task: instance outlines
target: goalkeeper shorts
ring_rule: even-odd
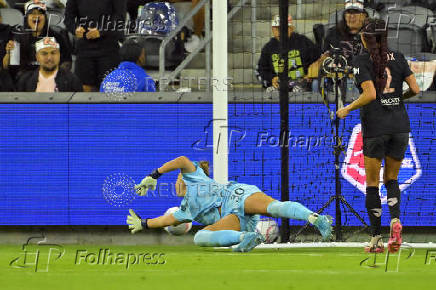
[[[255,193],[262,192],[257,186],[239,183],[234,182],[230,182],[226,189],[224,191],[222,204],[221,211],[221,216],[224,217],[230,214],[234,214],[238,216],[240,223],[241,232],[242,231],[254,232],[257,224],[260,219],[260,215],[257,214],[253,215],[246,215],[244,211],[244,203],[246,199],[250,196]]]

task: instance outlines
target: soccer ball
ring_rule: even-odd
[[[265,243],[272,243],[276,241],[278,239],[279,235],[279,230],[277,222],[271,219],[267,218],[263,219],[262,219],[257,223],[255,231],[258,233],[262,234],[265,239]]]
[[[190,231],[190,230],[192,227],[192,223],[190,222],[188,223],[183,223],[179,225],[175,226],[168,226],[163,229],[169,233],[169,234],[178,236],[179,235],[183,235]],[[167,210],[164,215],[165,215],[171,214],[175,212],[180,208],[176,207],[172,207]]]

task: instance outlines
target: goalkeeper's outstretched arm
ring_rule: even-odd
[[[135,190],[138,195],[142,196],[146,195],[149,189],[154,190],[156,189],[157,179],[165,173],[180,169],[181,173],[190,173],[196,171],[196,167],[186,156],[181,156],[167,162],[162,166],[154,170],[147,176],[142,180],[140,184],[135,185]]]
[[[127,223],[132,234],[133,234],[144,229],[158,228],[162,228],[168,226],[182,224],[174,216],[173,214],[170,214],[151,219],[143,219],[131,209],[129,209],[130,215],[127,216]]]
[[[173,226],[181,224],[174,216],[173,214],[168,214],[166,215],[160,216],[156,218],[151,219],[147,219],[147,227],[150,228],[162,228],[168,226],[175,225]]]
[[[179,169],[180,169],[182,173],[190,173],[195,171],[196,169],[195,165],[185,156],[181,156],[167,162],[159,168],[157,169],[160,174],[162,174],[173,171]]]

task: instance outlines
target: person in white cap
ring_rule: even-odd
[[[3,68],[9,69],[10,73],[14,80],[18,80],[23,73],[27,71],[34,71],[39,65],[35,57],[35,43],[44,37],[54,37],[60,46],[60,65],[63,69],[70,70],[72,66],[72,46],[69,40],[67,31],[55,25],[60,21],[59,17],[55,17],[49,18],[45,1],[39,0],[33,0],[25,3],[24,7],[25,11],[24,21],[24,25],[18,29],[13,30],[14,37],[14,41],[9,41],[6,46],[6,51],[12,51],[17,43],[19,44],[19,63],[10,64],[9,57],[3,60]]]
[[[364,7],[364,0],[345,0],[345,8],[342,20],[338,20],[337,26],[330,29],[328,32],[323,45],[323,52],[329,51],[333,48],[339,48],[342,50],[342,54],[351,62],[353,55],[361,54],[363,47],[359,35],[358,35],[363,26],[364,21],[368,18],[368,13]]]
[[[288,16],[288,23],[289,51],[288,53],[289,63],[290,90],[295,91],[296,88],[301,88],[299,85],[295,86],[295,84],[304,80],[307,75],[312,64],[316,64],[321,55],[320,51],[316,45],[309,39],[305,36],[294,32],[294,27],[292,23],[292,17]],[[280,19],[279,15],[275,15],[272,21],[272,31],[273,37],[263,48],[256,72],[257,77],[262,84],[264,88],[273,88],[277,89],[279,86],[279,73],[283,71],[283,61],[280,57]]]
[[[82,84],[76,75],[67,70],[61,69],[59,68],[60,56],[59,44],[54,37],[46,37],[36,42],[35,46],[36,52],[36,58],[40,65],[38,69],[34,71],[29,71],[23,74],[20,78],[17,85],[17,91],[30,92],[82,92]]]

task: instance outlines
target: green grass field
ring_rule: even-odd
[[[408,258],[409,251],[402,251],[398,272],[396,272],[398,257],[391,256],[388,265],[389,271],[385,272],[385,255],[377,255],[378,267],[368,267],[371,263],[365,262],[361,265],[361,261],[369,257],[359,248],[271,249],[257,249],[249,253],[234,253],[228,250],[218,250],[183,246],[101,246],[64,246],[65,253],[60,259],[51,258],[48,264],[44,262],[48,259],[47,250],[40,251],[38,268],[42,271],[35,272],[35,266],[29,263],[36,256],[27,254],[28,260],[24,263],[24,253],[20,245],[14,246],[0,246],[0,273],[1,289],[105,289],[190,289],[306,289],[352,289],[427,289],[423,286],[435,288],[436,280],[436,262],[433,258],[430,265],[425,265],[426,250],[417,249],[412,257]],[[112,254],[119,253],[119,260],[106,258],[107,263],[113,262],[118,264],[101,265],[105,257],[103,250],[97,265],[97,255],[85,256],[91,253],[99,254],[99,249],[109,249]],[[127,266],[125,257],[130,253],[135,254],[130,256],[131,263],[136,260],[141,263]],[[145,253],[156,253],[161,255],[150,256]],[[11,261],[18,257],[22,257],[11,265]],[[34,245],[28,253],[39,247]]]

